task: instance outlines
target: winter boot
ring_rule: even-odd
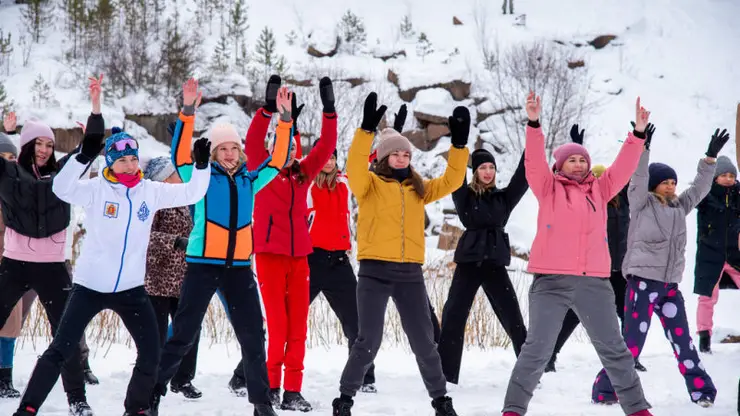
[[[268,404],[255,404],[254,407],[254,411],[253,415],[256,416],[277,416],[277,415],[273,409],[272,405]]]
[[[26,404],[21,404],[19,408],[13,415],[14,416],[35,416],[37,413],[37,409],[33,407]]]
[[[436,398],[432,400],[432,406],[435,410],[435,416],[458,416],[453,407],[451,398],[446,396],[441,396],[443,397]]]
[[[555,361],[556,363],[556,356],[554,353],[546,365],[544,372],[547,373],[552,372],[556,372]]]
[[[280,410],[296,410],[304,412],[308,412],[312,410],[311,404],[302,396],[300,392],[291,392],[286,390],[283,395],[283,400],[280,406]]]
[[[646,372],[647,370],[640,362],[638,358],[635,358],[634,362],[635,364],[635,369],[638,371],[642,372]]]
[[[340,397],[334,399],[332,403],[333,413],[332,411],[332,416],[351,416],[351,409],[353,405],[353,400],[348,397]]]
[[[646,409],[631,414],[627,416],[654,416]]]
[[[20,397],[20,392],[14,388],[12,380],[12,368],[0,368],[0,398],[16,398]]]
[[[271,406],[275,408],[280,408],[281,400],[280,394],[282,389],[278,388],[271,388],[269,393]]]
[[[182,393],[185,398],[192,399],[197,399],[202,397],[202,392],[191,384],[190,381],[182,384],[176,384],[170,383],[170,390],[174,393]]]
[[[86,401],[77,401],[69,403],[69,416],[94,416],[92,409]]]
[[[368,393],[377,393],[377,389],[373,383],[369,383],[367,384],[363,384],[360,389],[361,392]]]
[[[83,362],[84,378],[85,383],[89,385],[97,385],[100,383],[98,378],[95,376],[90,367],[89,363],[89,359],[85,359]]]
[[[133,413],[130,412],[126,412],[122,415],[125,416],[152,416],[154,415],[151,410],[152,409],[145,409],[147,410],[143,410]]]
[[[158,416],[158,409],[161,399],[166,393],[166,387],[157,383],[152,391],[152,395],[150,401],[150,416]]]
[[[506,412],[501,415],[503,416],[522,416],[517,413],[509,411],[510,412]]]
[[[711,407],[714,405],[714,401],[712,399],[708,398],[701,398],[700,400],[696,401],[696,404],[700,406],[700,407],[707,408]]]
[[[247,397],[248,394],[246,384],[246,380],[235,375],[234,374],[229,382],[228,387],[231,392],[238,397]]]
[[[711,336],[709,332],[705,330],[698,332],[699,338],[699,348],[700,352],[712,354],[711,347]]]

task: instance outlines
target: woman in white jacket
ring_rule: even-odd
[[[117,313],[130,333],[137,347],[137,358],[124,403],[126,415],[149,415],[149,400],[155,383],[160,349],[156,317],[144,287],[147,249],[152,221],[157,210],[194,204],[204,197],[210,182],[208,163],[210,155],[210,144],[207,139],[201,139],[194,143],[195,168],[190,181],[185,184],[170,184],[143,180],[138,159],[138,142],[128,134],[114,128],[113,133],[105,142],[106,168],[101,176],[91,179],[79,179],[88,162],[97,156],[103,147],[104,126],[102,122],[86,131],[81,152],[69,160],[53,181],[53,192],[65,202],[83,207],[85,211],[85,227],[87,232],[76,267],[72,289],[55,337],[49,347],[38,360],[15,416],[35,415],[59,377],[61,365],[71,355],[90,320],[103,309],[110,309]]]

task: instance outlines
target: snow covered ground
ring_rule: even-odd
[[[639,374],[655,416],[726,416],[735,414],[738,374],[740,366],[740,345],[714,345],[715,353],[702,358],[719,391],[715,408],[703,409],[691,403],[669,346],[658,327],[653,329],[648,340],[648,346],[642,360],[649,372]],[[591,383],[601,366],[590,345],[572,341],[564,349],[558,361],[558,372],[546,374],[531,404],[529,416],[615,416],[623,414],[620,408],[590,404]],[[358,393],[353,411],[357,416],[434,415],[413,358],[408,350],[394,347],[381,350],[376,361],[379,393],[375,394]],[[165,397],[160,414],[164,416],[208,415],[225,416],[251,414],[251,408],[246,399],[233,397],[226,386],[238,357],[236,344],[209,346],[205,341],[200,348],[197,374],[194,383],[205,394],[200,400],[186,400],[181,396],[170,393]],[[456,408],[460,416],[490,416],[500,414],[508,378],[515,361],[512,350],[495,349],[486,351],[472,349],[465,352],[460,385],[448,385]],[[122,413],[122,404],[135,355],[131,350],[121,345],[115,345],[107,352],[93,348],[90,364],[101,379],[100,386],[88,386],[88,397],[91,405],[98,415],[104,416]],[[319,348],[310,349],[307,354],[303,395],[314,404],[315,410],[309,414],[331,415],[331,401],[338,393],[338,382],[346,358],[346,349],[340,345],[329,349]],[[16,360],[16,388],[24,388],[39,350],[33,350],[27,342],[18,352]],[[66,399],[59,381],[40,413],[47,416],[67,416]],[[0,400],[0,414],[10,415],[17,405],[17,400]],[[277,411],[282,415],[297,414],[289,411]]]

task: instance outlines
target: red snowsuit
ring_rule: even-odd
[[[313,251],[308,229],[307,194],[311,183],[331,156],[337,141],[337,115],[324,113],[323,117],[321,139],[308,155],[298,163],[299,169],[285,168],[264,188],[256,196],[253,218],[254,236],[255,267],[265,308],[268,333],[267,368],[271,388],[280,388],[283,365],[285,368],[285,378],[284,387],[285,391],[300,392],[302,384],[309,301],[309,269],[306,256]],[[269,156],[264,144],[272,114],[261,108],[255,115],[247,133],[245,147],[248,169],[255,169]],[[296,134],[298,150],[296,159],[300,158],[300,137]],[[307,177],[300,183],[299,172]]]

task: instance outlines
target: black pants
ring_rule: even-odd
[[[124,405],[127,412],[136,413],[149,408],[152,390],[155,384],[158,360],[160,351],[155,316],[148,296],[143,286],[116,293],[103,293],[75,284],[70,293],[69,300],[60,321],[58,331],[49,347],[38,360],[21,401],[19,410],[29,406],[37,408],[42,404],[53,387],[59,375],[62,363],[70,358],[74,352],[79,350],[79,340],[88,324],[96,314],[105,309],[110,309],[120,316],[125,326],[131,335],[137,349],[137,358],[128,387]]]
[[[620,271],[612,271],[610,278],[610,282],[615,294],[615,305],[617,314],[620,320],[620,324],[623,325],[624,319],[625,291],[626,293],[627,282]],[[562,328],[558,336],[553,352],[552,359],[556,358],[567,340],[572,334],[581,321],[579,319],[573,310],[568,310],[564,319]]]
[[[159,332],[160,345],[163,347],[166,343],[169,323],[169,318],[174,319],[179,303],[179,299],[171,297],[153,296],[149,296],[156,315]],[[193,346],[183,358],[177,371],[170,382],[175,385],[183,385],[192,382],[196,371],[198,347],[200,338],[200,329],[194,341]]]
[[[51,327],[52,335],[56,335],[59,324],[71,287],[71,280],[64,263],[36,263],[19,261],[4,257],[0,263],[0,326],[4,325],[14,307],[28,290],[35,290],[44,308]],[[68,355],[68,359],[61,367],[61,375],[64,388],[70,403],[86,400],[84,379],[80,356],[79,341],[79,336],[73,348]]]
[[[485,262],[479,263],[459,263],[454,273],[447,301],[443,309],[442,322],[442,330],[439,345],[439,350],[446,378],[449,382],[457,384],[461,365],[466,324],[477,291],[482,286],[495,314],[512,342],[515,354],[518,356],[522,346],[526,340],[527,332],[521,312],[516,292],[512,284],[505,266],[498,266]]]
[[[408,338],[411,349],[414,354],[427,391],[432,399],[446,395],[446,383],[436,345],[433,338],[433,330],[430,317],[429,301],[422,275],[419,268],[419,279],[411,281],[396,281],[386,280],[360,275],[357,288],[357,296],[359,319],[359,335],[353,346],[348,360],[342,374],[340,384],[340,392],[353,397],[361,386],[365,374],[376,356],[382,342],[386,308],[389,298],[393,298],[401,320],[402,327]]]
[[[241,347],[243,368],[246,378],[249,400],[253,404],[269,404],[269,384],[266,367],[265,332],[257,283],[249,267],[234,268],[212,265],[189,263],[183,285],[178,308],[172,323],[173,333],[163,348],[158,382],[158,388],[162,391],[164,386],[173,378],[183,358],[193,346],[198,335],[207,309],[216,289],[220,289],[226,299],[233,328]]]

